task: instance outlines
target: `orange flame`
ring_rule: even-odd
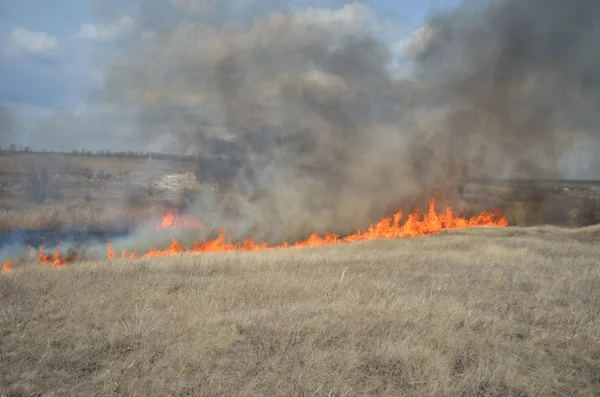
[[[15,261],[11,259],[9,259],[3,263],[2,270],[4,272],[9,272],[14,265],[15,265]]]
[[[166,208],[165,212],[160,220],[156,223],[156,229],[188,228],[192,228],[201,229],[202,227],[201,223],[196,219],[182,214],[180,208],[176,207],[170,207]]]
[[[266,241],[256,242],[250,237],[242,242],[232,243],[224,228],[220,229],[218,238],[196,243],[189,250],[182,246],[175,239],[169,248],[162,250],[153,248],[142,256],[147,257],[176,255],[183,252],[202,253],[240,251],[255,251],[296,247],[317,247],[330,245],[338,243],[371,240],[421,236],[435,234],[443,230],[452,229],[480,227],[503,227],[509,224],[498,211],[493,213],[483,212],[479,215],[468,219],[454,216],[452,210],[448,207],[442,214],[437,214],[435,210],[435,199],[429,201],[429,212],[421,218],[420,212],[417,210],[410,214],[405,222],[401,223],[403,216],[402,212],[398,212],[391,217],[381,219],[380,221],[371,225],[364,231],[359,230],[355,233],[345,237],[330,233],[320,236],[316,234],[311,234],[308,239],[291,244],[287,242],[279,245],[271,245]]]
[[[410,214],[402,224],[403,214],[399,211],[390,217],[382,218],[379,222],[371,224],[366,230],[358,230],[353,234],[343,237],[329,232],[323,236],[313,233],[305,240],[292,243],[285,242],[279,245],[272,245],[265,241],[257,242],[251,237],[241,242],[236,243],[232,242],[224,227],[220,228],[218,237],[201,242],[195,242],[192,247],[186,248],[174,238],[169,248],[163,250],[154,248],[139,256],[143,257],[158,257],[178,255],[185,252],[198,253],[209,253],[239,251],[258,251],[299,247],[319,247],[348,242],[421,236],[435,234],[444,230],[480,227],[503,227],[508,226],[507,220],[497,211],[490,213],[484,211],[479,215],[468,218],[456,217],[449,206],[439,215],[435,210],[435,199],[430,199],[428,212],[423,217],[417,209]],[[191,218],[181,216],[177,208],[168,210],[158,224],[157,228],[185,227],[190,226],[200,228],[200,222]],[[77,260],[79,256],[75,251],[64,257],[58,250],[53,254],[45,254],[42,246],[37,254],[39,263],[60,267]],[[115,257],[111,241],[107,239],[107,259],[112,261]],[[129,253],[124,250],[121,254],[121,259],[132,259],[138,257],[136,253]],[[15,262],[10,260],[3,265],[3,270],[8,270]]]
[[[112,244],[110,240],[111,239],[107,239],[107,259],[110,260],[114,259],[115,255],[114,251],[112,249]]]
[[[61,267],[67,264],[73,263],[79,259],[79,254],[75,251],[71,251],[66,255],[62,255],[61,251],[57,250],[52,254],[48,253],[47,255],[44,251],[44,247],[40,246],[38,250],[38,261],[40,264],[44,264],[55,267]]]

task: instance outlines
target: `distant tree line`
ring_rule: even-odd
[[[183,155],[141,151],[121,151],[99,150],[95,151],[89,150],[71,150],[70,152],[47,150],[36,151],[31,148],[32,147],[12,144],[7,147],[0,146],[0,153],[27,153],[45,155],[53,155],[57,154],[61,155],[78,156],[93,156],[100,157],[123,158],[151,159],[160,160],[185,161],[196,161],[199,157],[192,155]]]

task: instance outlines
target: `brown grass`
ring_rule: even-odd
[[[152,187],[142,178],[144,171],[152,170],[158,173],[177,174],[193,172],[196,166],[194,161],[153,160],[132,158],[29,153],[5,153],[0,153],[0,231],[55,229],[63,228],[72,229],[99,229],[132,228],[160,216],[164,210],[163,201],[180,199],[184,191]],[[47,171],[48,179],[45,184],[39,183],[43,171]]]
[[[162,204],[163,200],[179,200],[183,193],[181,186],[175,190],[151,187],[142,177],[145,171],[172,174],[194,173],[197,165],[196,161],[155,160],[136,158],[14,152],[0,152],[0,231],[42,229],[56,227],[70,228],[109,229],[120,223],[125,227],[134,227],[150,218],[160,216],[163,210]],[[457,203],[452,203],[459,213],[466,212],[472,215],[485,210],[500,209],[512,226],[529,226],[537,224],[559,224],[565,226],[581,226],[600,223],[600,187],[593,183],[565,183],[539,181],[528,185],[519,184],[498,186],[472,183],[466,185],[463,198]],[[47,170],[51,177],[45,189],[31,189],[32,178],[42,170]],[[187,188],[197,191],[210,186],[194,182]],[[223,210],[230,204],[222,197]]]
[[[27,267],[0,276],[0,394],[7,396],[127,395],[132,396],[235,396],[591,396],[600,394],[600,264],[599,227],[571,230],[544,227],[529,229],[516,228],[457,231],[431,237],[341,245],[323,249],[294,249],[269,252],[182,256],[163,259],[76,265],[63,269]]]
[[[161,216],[164,207],[161,202],[154,205],[134,206],[128,205],[118,202],[113,208],[105,204],[96,206],[90,205],[65,205],[61,203],[33,206],[23,209],[12,210],[0,209],[0,231],[29,230],[55,230],[59,229],[76,230],[83,228],[90,230],[105,230],[133,228]]]
[[[194,172],[197,165],[195,161],[181,161],[153,160],[133,158],[91,156],[84,156],[61,154],[17,153],[4,153],[0,158],[0,169],[4,172],[26,173],[30,171],[33,164],[43,164],[44,167],[52,171],[60,171],[66,168],[75,168],[88,169],[93,172],[99,172],[103,171],[112,172],[131,172],[142,171],[151,167],[167,168],[172,172],[179,173]]]

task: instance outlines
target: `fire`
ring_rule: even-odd
[[[265,241],[257,242],[251,237],[242,242],[232,243],[225,229],[221,227],[217,238],[196,243],[190,248],[186,248],[174,239],[170,247],[163,250],[154,248],[140,256],[145,257],[157,257],[177,255],[184,252],[199,253],[207,253],[241,251],[258,251],[299,247],[318,247],[347,242],[422,236],[439,233],[443,230],[479,227],[501,227],[508,226],[506,219],[497,211],[492,213],[484,212],[469,219],[455,216],[451,208],[446,208],[444,212],[438,214],[435,210],[435,199],[429,201],[429,211],[422,217],[418,210],[409,214],[405,222],[402,222],[403,215],[400,211],[390,217],[384,218],[378,222],[371,225],[366,230],[358,230],[353,234],[343,237],[329,232],[323,236],[312,234],[305,240],[292,243],[285,242],[279,245],[272,245]]]
[[[181,208],[177,207],[167,207],[161,219],[156,223],[156,229],[184,228],[190,228],[201,229],[202,227],[201,223],[198,220],[183,214]]]
[[[115,255],[115,254],[112,248],[112,244],[109,238],[107,241],[107,259],[110,260],[114,259]]]
[[[123,251],[120,256],[123,259],[131,259],[139,257],[160,257],[178,255],[182,253],[210,253],[240,251],[259,251],[300,247],[319,247],[342,243],[382,239],[389,239],[430,235],[438,233],[444,230],[480,227],[501,227],[508,226],[507,220],[497,211],[491,213],[484,211],[479,215],[468,218],[455,216],[451,208],[447,207],[442,213],[435,212],[435,200],[431,199],[429,203],[429,210],[423,216],[418,209],[409,214],[403,222],[404,214],[399,211],[392,216],[383,218],[378,222],[372,224],[364,230],[358,230],[354,233],[344,237],[331,233],[321,236],[315,233],[310,235],[306,240],[276,245],[272,245],[265,241],[256,242],[252,237],[248,237],[245,241],[233,243],[223,226],[219,231],[218,237],[201,242],[195,242],[192,247],[186,248],[174,238],[169,248],[163,249],[152,248],[147,252],[140,255]],[[166,211],[156,228],[189,227],[195,227],[200,228],[200,222],[182,215],[178,209],[171,208]],[[75,252],[71,252],[64,257],[59,250],[52,254],[46,254],[41,246],[37,254],[39,263],[60,267],[79,259],[79,255]],[[108,239],[107,244],[107,259],[112,260],[117,256],[112,248],[112,243]],[[9,259],[3,266],[4,271],[9,270],[15,262]]]
[[[2,270],[3,272],[7,272],[11,270],[11,268],[15,265],[15,261],[11,259],[9,259],[3,263]]]
[[[44,247],[40,246],[37,254],[39,264],[45,264],[51,266],[57,267],[61,267],[67,264],[73,263],[79,259],[79,255],[76,251],[72,251],[66,254],[68,255],[63,255],[60,250],[56,250],[53,254],[44,252]]]

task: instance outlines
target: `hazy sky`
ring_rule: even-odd
[[[0,80],[0,103],[22,104],[42,109],[77,106],[85,102],[87,90],[99,77],[95,72],[90,61],[91,54],[101,46],[110,47],[110,42],[127,33],[129,25],[135,22],[135,9],[123,9],[123,3],[117,1],[95,0],[0,0]],[[372,8],[380,18],[396,25],[397,29],[390,33],[390,40],[401,40],[423,24],[430,8],[454,4],[457,0],[423,1],[395,0],[366,0],[361,2]],[[338,1],[297,0],[289,3],[292,7],[338,7],[348,2]]]
[[[347,103],[352,97],[333,92],[338,80],[323,96],[339,94],[338,104],[347,114],[356,115],[356,108],[364,109],[369,134],[385,120],[371,117],[387,110],[374,100],[382,90],[378,78],[390,82],[398,111],[405,123],[414,119],[414,124],[401,126],[390,116],[389,127],[404,136],[420,129],[448,138],[447,129],[469,132],[475,154],[485,137],[489,157],[523,146],[524,135],[530,138],[531,151],[542,151],[545,161],[559,156],[567,175],[583,175],[581,170],[600,169],[597,153],[600,142],[596,135],[597,97],[596,77],[598,30],[588,19],[596,17],[596,2],[577,0],[571,2],[538,0],[420,0],[63,0],[0,0],[0,146],[15,143],[42,149],[126,149],[189,152],[204,144],[195,136],[207,126],[220,131],[243,130],[227,117],[245,125],[254,121],[254,108],[243,114],[232,104],[257,102],[282,105],[267,116],[275,124],[284,116],[285,106],[305,97],[271,96],[270,85],[282,83],[278,79],[301,77],[302,85],[324,76],[300,75],[323,59],[313,52],[296,60],[297,47],[323,51],[325,39],[335,49],[338,35],[348,37],[367,30],[374,42],[356,42],[356,48],[346,48],[349,59],[333,59],[318,70],[338,77],[361,93],[373,96],[362,103]],[[230,104],[222,101],[225,88],[239,87],[236,71],[245,71],[250,87],[266,97],[241,98],[239,92],[231,92]],[[429,56],[420,60],[412,54],[443,31],[444,45],[432,46]],[[223,49],[245,55],[241,65],[216,63]],[[414,65],[426,75],[415,88],[409,79],[398,79],[398,74],[406,76]],[[499,132],[491,137],[490,120],[480,120],[483,114],[492,114],[494,122],[510,120],[511,126],[497,125]],[[456,12],[440,14],[436,20],[427,20],[433,9],[455,8]],[[472,119],[455,113],[465,102],[470,106]],[[323,108],[308,102],[302,105],[316,115]],[[289,131],[301,117],[297,113],[285,126]],[[215,81],[209,70],[225,74],[224,81]],[[500,138],[508,133],[512,131],[514,140],[508,143]],[[524,159],[539,159],[537,153],[522,153]],[[440,128],[420,126],[424,120]],[[448,145],[458,145],[459,140],[448,139]],[[514,154],[515,169],[522,167]],[[550,169],[538,160],[535,166]],[[438,114],[431,110],[443,104]],[[522,23],[522,32],[513,28]],[[563,131],[578,133],[568,137]],[[224,23],[241,21],[249,24]]]
[[[0,0],[0,147],[15,143],[36,149],[65,150],[77,149],[140,150],[176,152],[195,150],[171,133],[176,130],[191,130],[197,121],[174,109],[163,109],[164,113],[154,113],[150,119],[137,108],[122,106],[134,91],[118,91],[143,75],[134,73],[126,78],[127,84],[118,81],[120,71],[114,74],[113,61],[137,62],[128,48],[138,48],[146,31],[161,36],[165,25],[173,38],[182,33],[188,49],[183,49],[174,41],[162,60],[169,62],[168,51],[175,51],[189,66],[202,57],[192,48],[204,37],[202,32],[194,32],[192,37],[185,33],[186,18],[199,19],[211,25],[255,17],[259,19],[282,12],[288,15],[298,15],[302,18],[325,18],[324,23],[331,29],[351,10],[373,14],[350,21],[352,28],[360,30],[365,18],[375,23],[368,28],[392,53],[390,68],[401,74],[409,74],[414,60],[405,54],[405,45],[408,39],[418,43],[422,40],[415,32],[424,27],[432,10],[456,7],[460,0],[223,0]],[[209,17],[197,12],[199,6],[210,3],[219,7],[224,19]],[[169,91],[168,82],[177,83],[166,69],[151,78],[161,80],[163,94]],[[140,83],[150,88],[150,80]],[[164,133],[149,133],[151,128]],[[159,69],[165,67],[162,61],[158,61]],[[104,84],[112,78],[112,85]]]

